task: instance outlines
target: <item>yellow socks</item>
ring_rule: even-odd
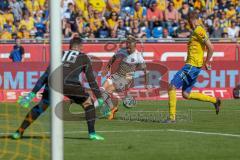
[[[176,106],[177,100],[176,95],[176,91],[174,88],[173,90],[169,90],[168,92],[169,98],[169,115],[171,120],[176,120]],[[216,103],[217,101],[218,100],[214,97],[208,96],[201,93],[196,93],[192,92],[194,93],[190,93],[188,98],[190,99],[202,101],[207,102]]]
[[[176,104],[177,100],[176,95],[176,91],[174,88],[173,90],[169,90],[168,92],[169,98],[169,116],[171,117],[168,117],[172,120],[175,120],[176,118]]]
[[[189,99],[191,99],[207,102],[216,103],[217,99],[214,97],[208,96],[201,93],[190,93],[189,95]]]

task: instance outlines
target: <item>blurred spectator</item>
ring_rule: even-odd
[[[176,10],[180,10],[178,9],[182,8],[183,0],[173,0],[174,6]]]
[[[115,13],[120,14],[121,4],[121,0],[106,0],[107,4],[107,11],[111,13],[112,12],[117,12]]]
[[[237,20],[236,23],[237,21],[237,26],[240,27],[240,13],[238,17],[237,16]]]
[[[16,44],[13,46],[13,50],[11,52],[9,58],[14,62],[20,62],[24,61],[24,57],[23,59],[24,53],[24,49],[21,45],[21,40],[20,38],[16,38],[15,40]]]
[[[89,26],[90,25],[86,25],[83,29],[83,33],[81,35],[82,38],[94,38],[95,37]]]
[[[71,28],[71,25],[67,19],[63,19],[63,25],[62,23],[63,29],[63,34],[64,38],[70,38],[72,36],[73,32]]]
[[[147,15],[147,11],[145,7],[144,8],[138,0],[136,3],[135,1],[135,3],[132,14],[133,18],[133,19],[137,19],[139,20],[141,24],[145,24],[146,26],[148,25],[146,17]]]
[[[182,20],[183,19],[187,20],[188,16],[188,14],[190,10],[189,6],[187,2],[183,2],[182,7],[183,8],[180,8],[179,12],[179,16]]]
[[[48,3],[48,1],[44,0],[38,0],[39,5],[41,10],[43,10],[46,3]]]
[[[114,29],[116,24],[117,24],[118,20],[118,16],[116,12],[112,12],[109,19],[107,21],[109,29],[112,30]]]
[[[230,21],[235,20],[236,22],[235,27],[239,26],[239,19],[240,5],[239,0],[155,0],[61,0],[62,14],[62,22],[64,25],[63,37],[70,38],[75,35],[80,35],[85,38],[102,37],[123,37],[128,32],[133,32],[138,37],[143,32],[142,36],[159,38],[163,36],[163,28],[167,28],[169,35],[173,35],[175,37],[185,37],[185,31],[188,27],[188,25],[183,26],[182,19],[186,21],[190,10],[196,10],[199,14],[199,22],[204,25],[208,33],[212,37],[219,37],[223,31],[224,33],[221,35],[228,36],[228,28],[232,32]],[[0,0],[0,35],[5,39],[13,38],[17,35],[21,38],[49,38],[49,8],[48,4],[49,0]]]
[[[227,31],[224,30],[223,34],[222,32],[222,38],[223,38],[227,39],[228,38],[228,34]]]
[[[220,26],[221,28],[225,28],[229,26],[229,22],[227,18],[226,19],[226,14],[223,10],[223,12],[221,12],[219,22],[220,22]]]
[[[225,11],[228,7],[227,6],[227,1],[225,0],[221,0],[217,1],[219,2],[219,10]]]
[[[110,32],[107,26],[107,24],[103,19],[102,22],[100,23],[102,23],[100,28],[97,30],[96,35],[95,37],[98,38],[106,38],[110,37]]]
[[[63,12],[65,12],[68,8],[69,3],[74,4],[75,4],[74,1],[75,0],[61,0],[61,3]]]
[[[124,19],[125,25],[127,27],[131,26],[130,25],[130,21],[133,19],[132,15],[132,11],[130,7],[127,7],[123,8],[123,9],[120,16],[121,16],[122,19]]]
[[[144,31],[143,33],[139,25],[139,21],[136,19],[132,21],[134,22],[133,23],[131,28],[131,32],[130,33],[137,38],[143,38],[145,35]]]
[[[106,4],[105,0],[88,0],[88,2],[91,6],[92,5],[94,11],[96,11],[100,12],[104,15],[106,8]]]
[[[89,19],[92,17],[94,17],[94,11],[93,6],[89,4],[87,7],[87,14],[85,15],[83,15],[86,21],[89,22]],[[81,12],[81,14],[82,14],[82,13]]]
[[[236,21],[232,20],[231,22],[231,26],[227,28],[228,37],[231,38],[238,38],[239,34],[239,26],[236,26]]]
[[[220,18],[220,14],[219,10],[217,6],[216,5],[213,9],[213,13],[212,13],[208,16],[213,20],[216,18]]]
[[[0,10],[3,10],[8,7],[8,0],[0,0]]]
[[[117,36],[116,31],[112,30],[111,33],[111,37],[109,38],[117,38]]]
[[[80,11],[85,12],[87,9],[87,0],[75,0],[76,8],[79,12],[80,9]]]
[[[13,25],[14,21],[14,16],[12,12],[12,10],[9,6],[6,10],[5,14],[4,12],[4,17],[7,24],[11,26]]]
[[[133,0],[121,0],[121,5],[123,8],[126,7],[133,7],[134,6],[134,2],[136,1]]]
[[[230,5],[226,12],[226,18],[230,19],[231,18],[232,19],[236,19],[236,10],[234,6],[235,5]]]
[[[155,21],[156,22],[159,22],[161,25],[163,21],[163,12],[157,8],[157,4],[156,1],[153,1],[150,6],[150,7],[147,11],[147,19],[149,23],[149,27],[151,31],[152,30],[154,26]]]
[[[36,32],[37,33],[33,34],[35,32],[31,32],[33,33],[29,35],[33,35],[31,36],[35,35],[37,39],[38,38],[44,38],[44,34],[46,31],[46,25],[47,21],[46,20],[43,16],[43,12],[42,11],[38,11],[36,14],[36,16],[34,18],[35,24],[34,24]],[[32,38],[34,38],[33,36]]]
[[[157,41],[159,42],[173,42],[174,41],[171,36],[170,36],[167,28],[164,28],[163,31],[163,37],[161,38],[164,38]]]
[[[188,38],[190,36],[190,32],[187,28],[186,26],[186,22],[184,20],[180,20],[180,23],[178,24],[180,24],[178,28],[176,29],[175,33],[175,37],[178,38]]]
[[[119,19],[117,24],[114,29],[115,33],[116,31],[117,38],[125,38],[127,36],[128,32],[124,25],[124,21],[121,19]]]
[[[22,9],[24,6],[22,2],[23,1],[19,1],[19,2],[16,0],[11,0],[13,1],[9,1],[9,7],[12,8],[12,13],[13,11],[15,21],[20,21],[22,17],[22,12],[23,14]]]
[[[197,9],[201,10],[206,8],[206,5],[205,0],[195,0],[194,4],[194,8]]]
[[[28,31],[26,26],[24,25],[23,24],[19,30],[18,34],[18,38],[19,37],[23,39],[29,39],[30,37],[30,31]]]
[[[70,21],[68,22],[71,22],[71,24],[74,23],[76,16],[76,15],[73,3],[68,3],[68,7],[67,8],[63,13],[62,18],[65,18]]]
[[[208,16],[207,10],[203,10],[201,14],[201,17],[202,21],[206,28],[211,28],[213,25],[213,19],[212,21],[211,17]]]
[[[224,32],[223,28],[220,27],[220,25],[219,21],[216,21],[213,26],[213,30],[210,36],[212,38],[221,38],[223,34],[223,30]]]
[[[166,24],[165,27],[170,27],[177,26],[178,21],[179,17],[178,19],[178,13],[176,9],[174,8],[174,4],[173,2],[169,2],[169,5],[165,11],[164,15],[165,15]]]
[[[150,0],[152,1],[150,2],[155,1],[157,2],[157,6],[160,11],[164,11],[166,8],[168,4],[168,1],[166,0]]]
[[[77,18],[76,16],[76,20],[75,27],[77,32],[81,34],[83,33],[84,23],[83,17],[82,16],[78,16]]]
[[[23,18],[20,22],[20,24],[19,28],[23,27],[21,26],[26,26],[26,28],[29,32],[30,31],[34,29],[34,21],[33,17],[29,15],[29,12],[25,12],[24,16],[23,14]]]
[[[34,14],[40,10],[40,5],[38,1],[39,0],[25,0],[24,3],[29,12]]]
[[[170,39],[172,39],[172,37],[170,36],[167,28],[164,28],[163,31],[163,38]]]
[[[0,28],[3,29],[3,27],[6,22],[4,15],[4,12],[0,11]]]
[[[92,16],[89,20],[90,27],[93,32],[95,32],[101,27],[102,21],[102,16],[101,12],[95,11],[94,12],[93,18]]]
[[[8,30],[8,26],[6,23],[3,27],[3,30],[1,34],[1,39],[6,40],[11,40],[12,39],[12,35]]]
[[[68,5],[68,9],[66,10],[64,14],[65,14],[64,18],[66,18],[70,24],[71,25],[71,29],[74,31],[78,30],[75,28],[75,22],[77,15],[75,11],[75,9],[73,3],[69,3]]]

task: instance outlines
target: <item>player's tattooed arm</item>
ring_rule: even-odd
[[[111,70],[112,65],[115,61],[116,59],[116,55],[114,55],[109,61],[105,68],[104,68],[102,72],[102,76],[106,76],[108,71]]]
[[[49,65],[46,71],[45,71],[43,75],[39,78],[36,84],[32,90],[32,92],[36,94],[47,82],[48,80],[48,76],[50,71],[50,67]]]

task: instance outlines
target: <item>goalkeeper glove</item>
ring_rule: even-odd
[[[100,107],[104,104],[104,100],[101,98],[99,98],[97,99],[98,103],[99,107]]]
[[[30,104],[30,103],[32,100],[36,95],[35,93],[31,92],[29,93],[25,96],[19,96],[17,103],[21,106],[25,108],[28,108]]]
[[[106,117],[111,113],[110,109],[108,105],[104,104],[104,100],[101,98],[99,98],[97,99],[98,103],[98,107],[97,107],[102,115],[104,116],[102,117]]]

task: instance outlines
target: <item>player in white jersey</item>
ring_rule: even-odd
[[[115,117],[114,116],[118,109],[118,104],[114,105],[113,104],[110,95],[113,92],[122,92],[127,90],[130,86],[133,80],[134,72],[138,69],[144,70],[145,78],[145,84],[147,84],[146,65],[143,56],[141,52],[137,51],[136,46],[137,40],[132,36],[128,36],[127,40],[126,41],[126,48],[122,48],[119,50],[117,52],[110,60],[105,68],[102,73],[102,76],[106,76],[109,70],[111,72],[111,76],[105,81],[102,88],[101,89],[103,98],[105,102],[109,106],[111,110],[111,114],[109,115],[108,119],[111,120]],[[120,59],[121,61],[117,69],[113,74],[111,71],[112,67],[114,63],[117,59]]]

